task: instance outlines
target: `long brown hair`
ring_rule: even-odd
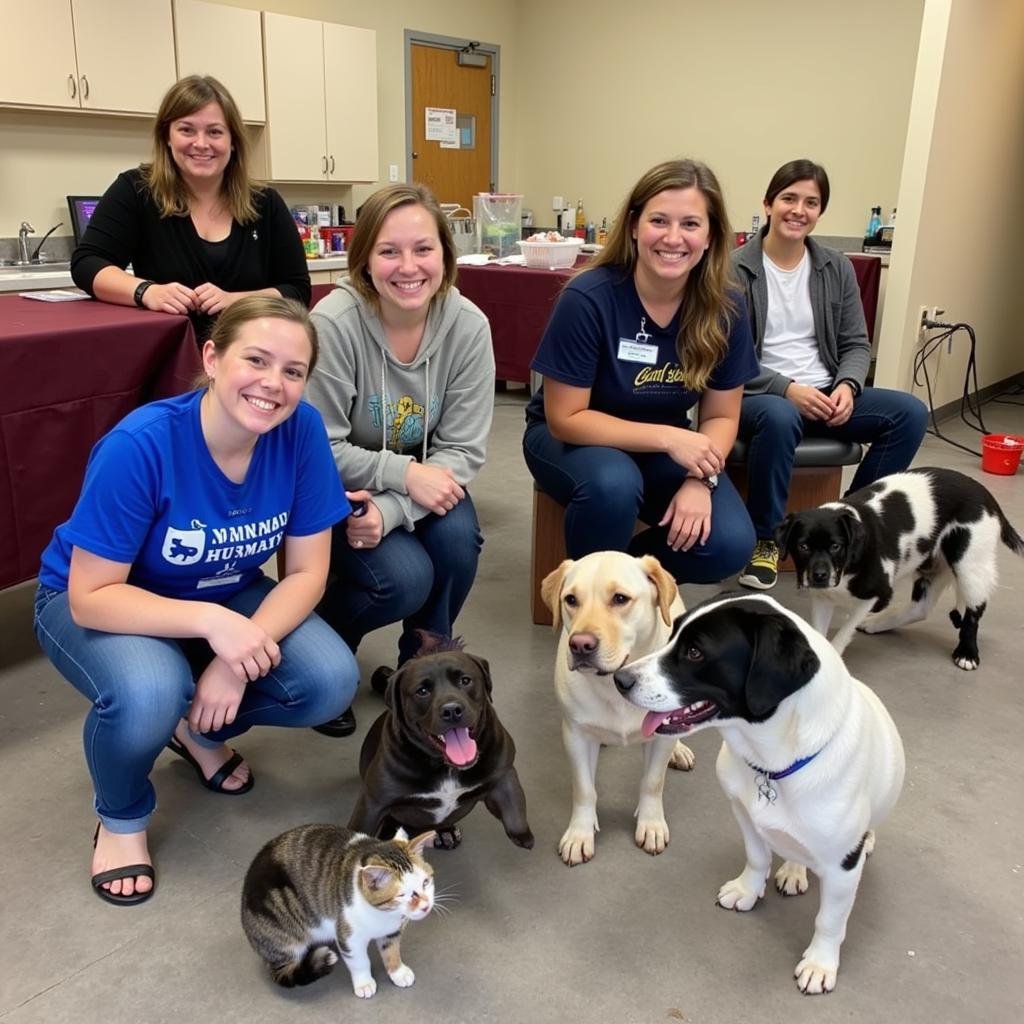
[[[246,323],[263,318],[280,319],[300,325],[309,339],[311,350],[306,379],[311,376],[318,360],[319,344],[317,332],[306,307],[298,301],[280,296],[260,295],[251,295],[236,301],[219,314],[209,338],[218,357],[222,357],[236,340],[241,329]],[[210,377],[204,372],[198,375],[194,382],[196,388],[208,387],[211,383]]]
[[[221,195],[233,219],[242,224],[254,222],[258,215],[254,199],[262,188],[249,177],[250,143],[238,108],[227,89],[213,76],[190,75],[175,83],[163,97],[153,127],[153,162],[140,165],[140,169],[162,217],[188,215],[190,193],[169,151],[168,141],[171,124],[175,121],[189,116],[210,103],[217,103],[223,112],[232,147],[221,185]]]
[[[440,287],[435,297],[443,296],[455,282],[457,271],[457,252],[447,219],[430,189],[420,184],[395,184],[380,189],[372,194],[360,208],[348,252],[348,281],[366,301],[379,311],[379,296],[371,280],[368,267],[371,254],[386,217],[395,209],[408,205],[420,205],[434,218],[442,250],[444,269]]]
[[[583,272],[605,266],[619,269],[625,274],[634,274],[637,261],[637,249],[633,231],[647,203],[658,194],[667,190],[694,188],[704,197],[708,211],[710,230],[708,251],[687,278],[676,346],[684,383],[690,390],[701,391],[727,351],[730,320],[737,310],[729,292],[732,276],[729,257],[732,233],[721,188],[715,175],[705,164],[691,159],[678,159],[659,164],[645,173],[632,189],[619,211],[604,247]]]

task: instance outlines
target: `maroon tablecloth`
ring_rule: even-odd
[[[0,299],[0,588],[35,577],[40,556],[56,525],[67,518],[79,494],[86,462],[94,442],[130,410],[149,400],[173,395],[188,389],[202,365],[189,319],[92,301],[49,303],[3,295]]]
[[[496,363],[496,377],[500,380],[528,383],[530,378],[529,365],[535,353],[555,300],[574,270],[536,270],[518,266],[501,266],[493,264],[484,266],[459,266],[457,282],[458,289],[482,310],[490,322]],[[873,334],[876,315],[882,259],[874,255],[853,254],[849,257],[855,269],[863,303],[869,340]],[[313,285],[312,305],[330,292],[335,285]],[[576,266],[585,265],[586,259],[581,257]]]

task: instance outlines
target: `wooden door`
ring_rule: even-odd
[[[458,51],[420,44],[411,44],[413,181],[429,185],[439,202],[456,202],[472,211],[472,197],[475,193],[491,191],[493,176],[491,166],[491,115],[493,58],[488,54],[486,67],[460,66],[457,62]],[[426,140],[426,111],[428,107],[454,109],[457,113],[460,142],[459,148],[443,148],[440,142]]]
[[[72,0],[82,108],[155,114],[166,91],[176,80],[173,24],[170,4],[163,0],[134,0],[127,4],[120,0]]]

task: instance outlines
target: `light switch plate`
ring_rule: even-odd
[[[398,182],[398,165],[390,164],[389,167],[389,182]]]

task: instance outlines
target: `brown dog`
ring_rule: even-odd
[[[487,660],[464,652],[458,644],[425,634],[420,655],[410,660],[390,677],[385,697],[387,709],[370,727],[360,752],[361,792],[347,827],[376,836],[399,824],[412,834],[431,828],[437,831],[436,847],[455,848],[462,838],[457,824],[481,798],[490,812],[501,821],[509,838],[518,845],[530,849],[535,840],[527,822],[525,797],[514,766],[515,745],[501,723],[491,701],[492,681]]]

